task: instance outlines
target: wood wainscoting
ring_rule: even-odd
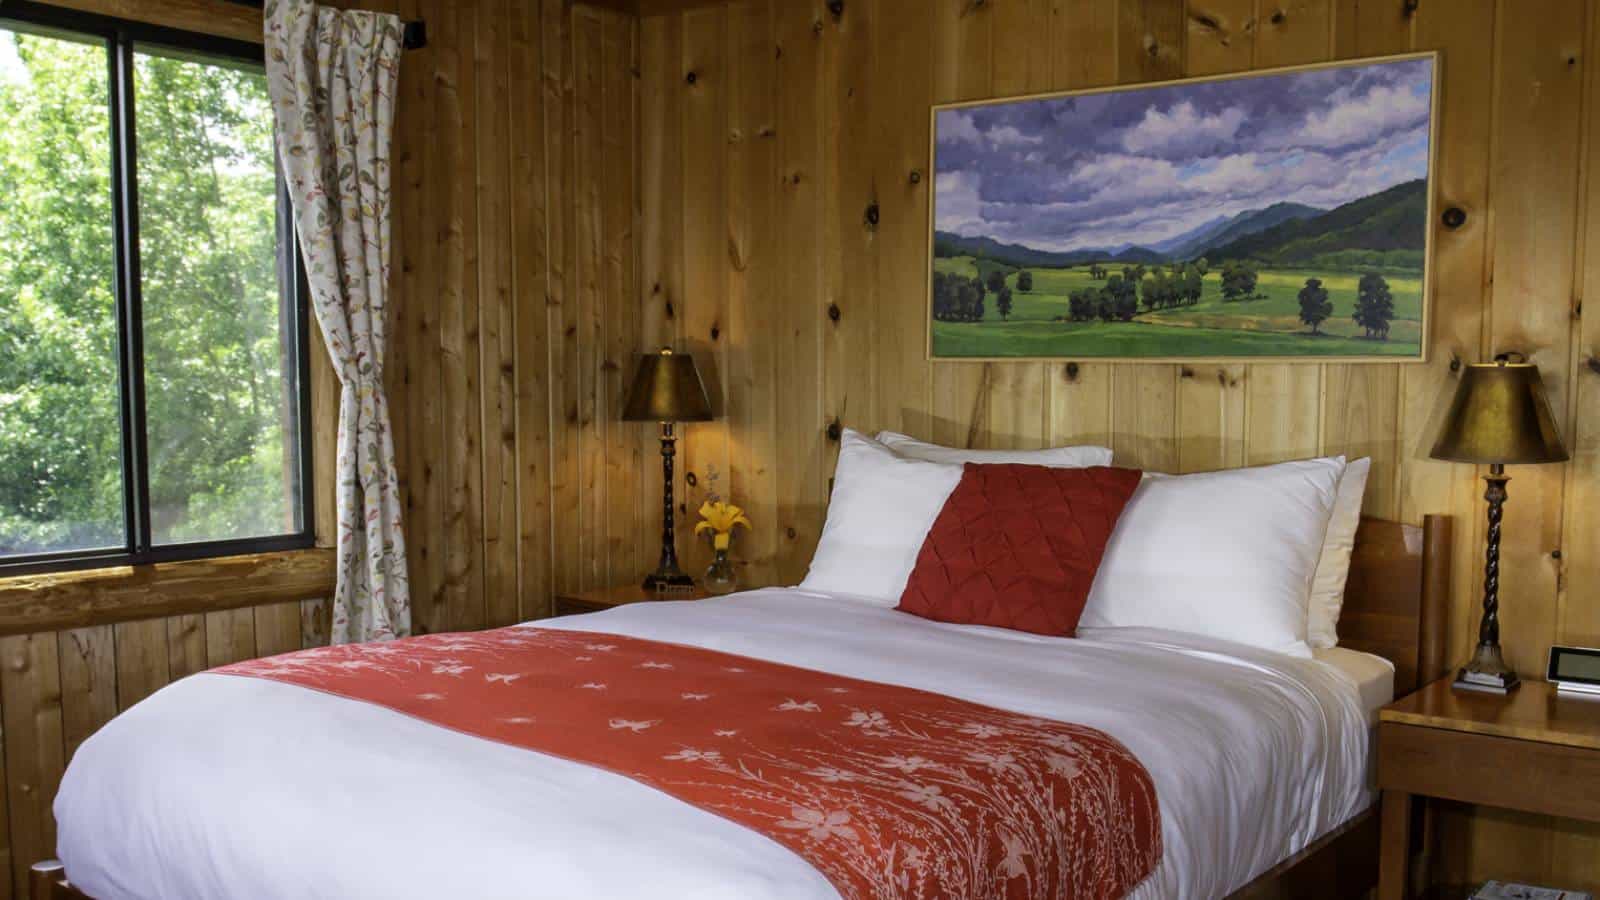
[[[51,807],[64,768],[79,745],[112,717],[172,681],[212,667],[326,643],[329,630],[326,601],[311,600],[91,626],[67,630],[0,637],[0,722],[3,726],[3,765],[0,769],[6,801],[0,820],[0,855],[9,867],[10,878],[0,877],[0,898],[26,898],[29,865],[55,855],[55,827]]]

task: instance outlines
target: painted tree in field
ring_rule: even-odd
[[[938,321],[949,321],[953,319],[954,302],[953,297],[953,288],[951,282],[952,274],[941,271],[934,271],[932,276],[931,293],[931,316]]]
[[[1176,305],[1179,296],[1174,279],[1163,269],[1157,269],[1149,278],[1139,282],[1139,288],[1146,311],[1169,308]]]
[[[1072,291],[1069,296],[1069,315],[1071,320],[1077,322],[1084,322],[1093,320],[1097,314],[1098,291],[1091,288],[1079,288]]]
[[[1186,266],[1184,271],[1182,292],[1185,305],[1194,305],[1198,303],[1203,293],[1203,287],[1204,271],[1202,267],[1205,262],[1202,258],[1198,263]]]
[[[1130,321],[1138,313],[1138,299],[1136,285],[1121,275],[1111,275],[1101,290],[1101,318],[1106,321]]]
[[[1310,326],[1313,334],[1320,334],[1320,325],[1332,314],[1333,308],[1328,291],[1322,284],[1321,280],[1315,277],[1306,279],[1305,285],[1299,292],[1298,296],[1300,312],[1299,317],[1303,323]]]
[[[1137,289],[1134,284],[1125,281],[1117,295],[1116,306],[1116,316],[1121,321],[1130,321],[1138,314],[1138,304]]]
[[[1258,279],[1256,271],[1246,263],[1230,260],[1224,264],[1222,271],[1222,292],[1224,300],[1233,301],[1248,299],[1254,295]]]
[[[1006,274],[1004,270],[999,268],[990,270],[985,282],[985,286],[989,293],[997,294],[1006,287]]]
[[[1002,285],[996,293],[996,308],[1003,320],[1008,320],[1012,309],[1012,291],[1010,287]]]
[[[1362,276],[1358,286],[1358,295],[1353,320],[1364,329],[1366,338],[1387,341],[1394,313],[1393,297],[1386,279],[1376,273],[1369,273]]]
[[[982,284],[975,279],[969,279],[961,286],[960,295],[960,307],[964,321],[975,322],[981,321],[985,315],[985,290]]]
[[[1021,292],[1026,293],[1032,292],[1033,288],[1033,276],[1030,270],[1022,270],[1018,272],[1016,280],[1016,289]]]
[[[1139,290],[1144,307],[1147,312],[1164,307],[1164,287],[1165,275],[1158,269],[1153,277],[1139,284]]]
[[[1117,303],[1115,286],[1120,286],[1122,280],[1120,275],[1112,275],[1108,279],[1106,284],[1099,289],[1096,299],[1096,315],[1102,322],[1110,322],[1115,320],[1117,316],[1116,309]]]
[[[934,319],[941,321],[962,322],[980,322],[984,316],[985,288],[979,280],[954,273],[935,272],[933,282],[932,314]]]

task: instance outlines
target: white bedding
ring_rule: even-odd
[[[834,899],[834,889],[797,856],[767,838],[618,775],[451,731],[372,705],[260,679],[198,674],[169,686],[115,719],[79,748],[55,801],[60,855],[73,882],[99,898],[635,898]],[[1071,640],[926,621],[902,613],[793,590],[766,590],[691,603],[653,603],[540,623],[540,627],[583,629],[673,641],[935,691],[989,705],[1098,727],[1124,742],[1153,775],[1163,816],[1164,861],[1132,896],[1215,898],[1239,887],[1367,805],[1368,714],[1350,667],[1149,629],[1102,629]]]
[[[1363,708],[1371,725],[1376,725],[1378,711],[1394,699],[1394,677],[1395,671],[1393,663],[1381,657],[1343,647],[1315,648],[1312,653],[1316,659],[1337,669],[1354,682]]]

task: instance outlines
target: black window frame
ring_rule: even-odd
[[[294,248],[279,259],[280,293],[287,292],[293,314],[281,318],[292,330],[287,342],[294,348],[300,531],[291,534],[155,545],[152,537],[144,374],[142,285],[140,272],[134,62],[138,45],[265,67],[263,45],[57,7],[27,0],[6,0],[0,7],[0,25],[52,30],[103,43],[109,68],[108,108],[113,203],[115,313],[118,331],[118,377],[125,543],[121,547],[103,550],[73,550],[0,558],[0,577],[110,567],[133,566],[312,548],[315,544],[315,483],[313,460],[309,294],[305,267],[282,172],[278,165],[278,227],[280,246]]]

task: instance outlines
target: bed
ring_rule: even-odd
[[[264,680],[201,674],[172,685],[112,722],[80,748],[56,801],[61,860],[36,870],[34,897],[215,897],[248,883],[252,897],[631,897],[640,895],[748,898],[831,898],[838,892],[802,859],[754,832],[613,773],[457,732],[382,708]],[[1151,629],[1085,629],[1073,640],[989,628],[947,625],[793,589],[756,591],[707,602],[646,604],[521,626],[648,638],[930,691],[981,704],[1101,728],[1137,755],[1156,781],[1165,853],[1130,897],[1356,897],[1376,881],[1376,836],[1369,756],[1370,725],[1377,707],[1442,671],[1442,608],[1447,592],[1448,520],[1430,517],[1422,527],[1363,520],[1352,564],[1339,648],[1306,661],[1191,635]]]

